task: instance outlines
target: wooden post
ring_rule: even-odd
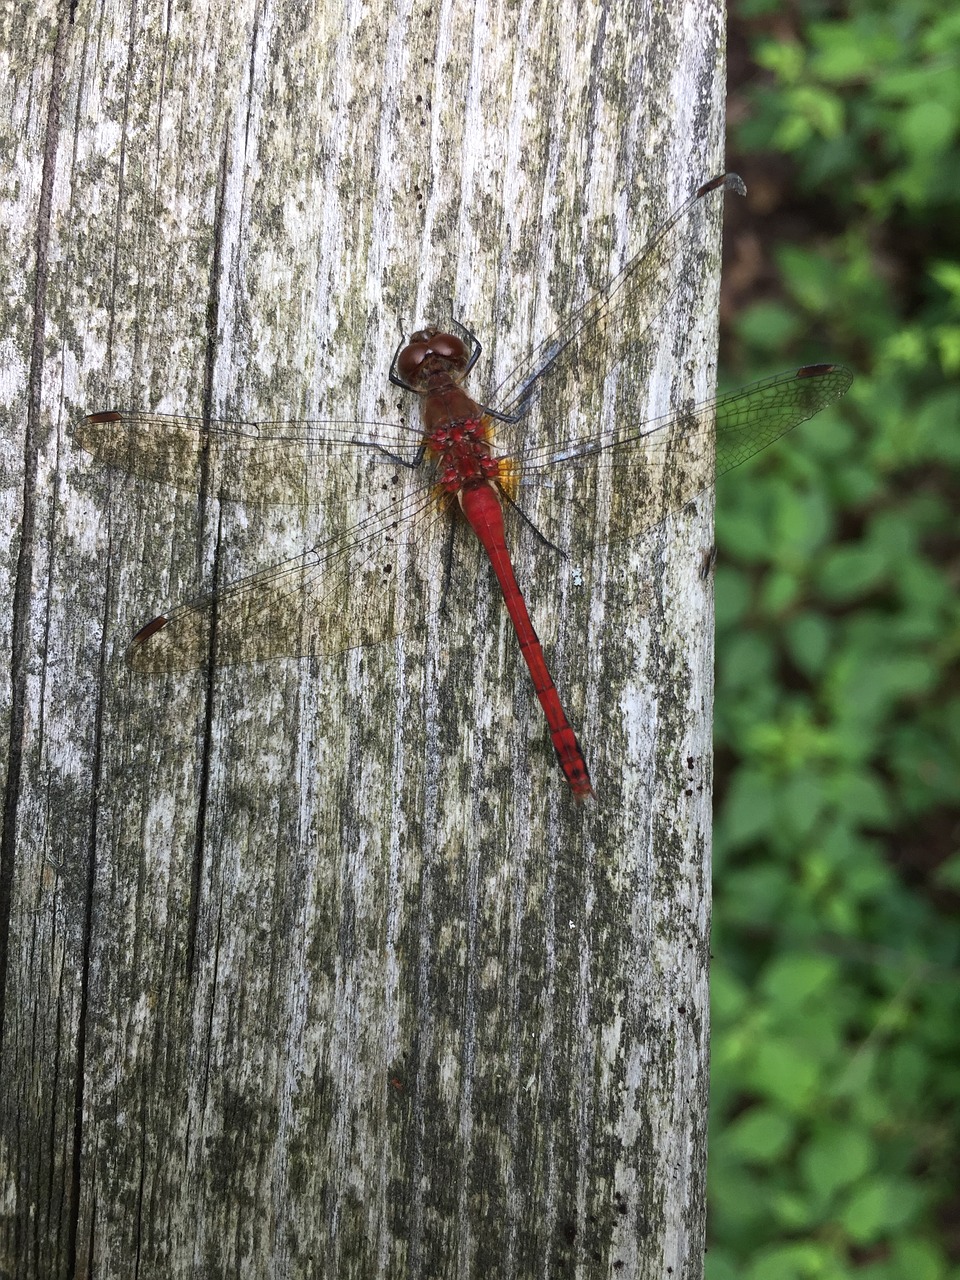
[[[626,550],[518,558],[518,573],[593,774],[597,800],[579,809],[567,793],[490,572],[482,566],[446,616],[428,616],[393,643],[329,657],[142,679],[122,664],[128,636],[161,607],[268,564],[319,536],[312,510],[250,511],[107,471],[75,447],[70,426],[87,410],[134,407],[251,418],[393,419],[416,411],[386,380],[400,334],[456,310],[486,344],[473,384],[481,398],[584,292],[603,281],[668,211],[722,165],[723,10],[691,0],[373,6],[299,0],[81,5],[40,0],[10,25],[5,154],[16,159],[2,192],[8,289],[3,338],[1,500],[5,517],[2,710],[7,772],[0,863],[1,1064],[0,1071],[0,1272],[21,1277],[560,1277],[695,1277],[702,1271],[707,1090],[711,593],[699,570],[712,539],[709,504],[701,501]],[[588,368],[564,414],[659,413],[712,390],[719,218],[716,208],[687,239],[666,313],[610,381]],[[592,529],[573,527],[569,545],[590,548]],[[560,429],[541,412],[530,430]]]

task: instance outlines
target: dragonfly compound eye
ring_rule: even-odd
[[[460,338],[450,333],[440,332],[434,334],[430,342],[430,353],[448,362],[456,371],[465,368],[469,358],[469,354],[465,345]]]
[[[462,371],[467,365],[469,357],[466,346],[457,336],[431,329],[415,332],[397,358],[397,374],[407,385],[416,386],[421,372],[432,373],[445,369],[454,373]]]

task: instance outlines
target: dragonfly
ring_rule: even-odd
[[[640,301],[648,295],[670,296],[681,238],[724,192],[747,193],[740,176],[725,172],[700,185],[606,283],[542,340],[483,403],[472,398],[462,385],[482,352],[476,337],[460,323],[418,329],[394,352],[389,382],[420,397],[421,424],[369,423],[348,420],[251,422],[114,410],[86,414],[75,431],[79,445],[105,465],[180,488],[204,487],[224,501],[291,503],[313,485],[332,495],[323,537],[300,554],[180,605],[144,624],[131,639],[125,657],[133,671],[149,675],[290,656],[316,656],[381,642],[422,621],[402,599],[415,561],[444,605],[453,581],[453,543],[458,527],[469,526],[489,560],[547,723],[561,771],[577,802],[593,794],[593,783],[577,736],[568,720],[519,585],[509,547],[521,533],[554,552],[603,507],[609,516],[597,542],[632,541],[711,487],[714,475],[703,476],[703,447],[715,449],[715,476],[733,468],[846,394],[852,374],[836,363],[803,366],[699,405],[643,422],[631,411],[614,415],[611,426],[588,417],[538,436],[526,429],[533,406],[556,408],[588,369],[617,369],[648,335],[655,320],[644,320]],[[358,510],[360,515],[341,519],[337,508]]]

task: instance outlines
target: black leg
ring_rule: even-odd
[[[445,541],[444,566],[441,593],[440,612],[441,616],[446,617],[454,560],[454,547],[458,520],[450,519],[448,525]]]
[[[482,351],[482,347],[476,335],[453,315],[453,304],[451,299],[451,329],[455,331],[457,335],[464,339],[470,350],[470,355],[468,363],[463,372],[464,377],[473,369]]]
[[[422,463],[426,449],[425,443],[421,443],[412,459],[406,459],[394,453],[379,445],[375,446],[377,451],[394,464],[410,469],[418,468]]]
[[[565,553],[544,535],[514,499],[502,489],[499,490],[501,497],[506,500],[511,510],[516,513],[526,526],[533,534],[541,545],[566,558]]]
[[[402,336],[395,350],[392,360],[388,376],[391,383],[417,395],[416,389],[400,378],[396,371],[397,362],[401,351],[406,344],[406,337]]]

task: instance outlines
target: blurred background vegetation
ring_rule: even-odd
[[[960,8],[933,0],[849,0],[844,6],[808,0],[730,0],[727,164],[746,178],[748,201],[727,201],[722,382],[732,387],[792,364],[835,360],[852,366],[858,377],[846,400],[722,481],[718,493],[718,613],[712,1129],[708,1280],[934,1280],[960,1276],[960,930],[960,544]]]

